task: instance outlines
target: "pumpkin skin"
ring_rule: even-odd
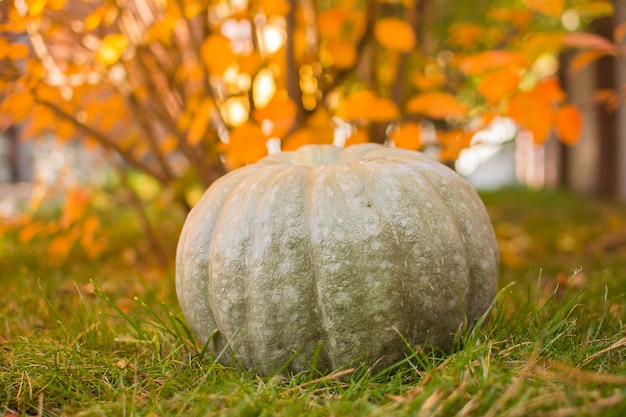
[[[482,201],[469,183],[454,171],[420,153],[372,144],[359,144],[343,149],[328,145],[308,145],[297,150],[270,155],[256,163],[228,173],[212,184],[187,218],[178,243],[176,265],[176,291],[181,307],[194,334],[225,364],[237,362],[260,373],[307,371],[314,364],[317,370],[330,371],[360,360],[381,368],[402,359],[411,350],[406,346],[431,345],[450,351],[456,334],[485,313],[495,297],[499,272],[499,254],[494,232]]]

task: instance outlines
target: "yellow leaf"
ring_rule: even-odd
[[[461,118],[466,116],[469,110],[467,106],[459,102],[452,94],[444,92],[433,91],[419,94],[411,98],[406,105],[406,110],[410,113],[418,113],[436,119],[444,119],[449,117],[456,118]]]
[[[530,8],[541,13],[554,17],[560,17],[563,11],[565,4],[565,0],[524,0],[524,3]]]
[[[326,49],[332,60],[332,65],[337,68],[342,69],[350,68],[357,62],[357,54],[355,46],[346,41],[338,39],[332,39],[326,45]]]
[[[187,133],[187,142],[192,146],[198,145],[204,137],[210,122],[211,117],[211,113],[214,107],[213,100],[209,98],[205,98],[194,115]]]
[[[525,67],[529,64],[527,59],[520,53],[511,51],[499,50],[488,50],[464,58],[460,65],[460,69],[465,73],[469,75],[475,75],[483,73],[487,71],[502,67],[506,67],[510,69],[517,68],[521,68]]]
[[[521,80],[521,76],[517,73],[513,72],[506,68],[498,71],[485,74],[481,79],[477,87],[478,92],[491,104],[496,104],[508,94],[515,90]]]
[[[413,150],[419,150],[422,146],[420,126],[414,122],[405,122],[392,132],[390,138],[394,143],[396,147]]]
[[[415,47],[416,41],[415,32],[412,26],[406,21],[396,18],[384,18],[377,21],[374,28],[374,36],[379,43],[386,48],[402,52],[407,52],[411,50]]]
[[[128,46],[128,42],[125,36],[121,34],[112,34],[107,36],[103,39],[97,54],[97,59],[101,62],[107,65],[111,65],[118,61]]]
[[[579,109],[573,105],[569,104],[561,107],[557,110],[555,123],[557,135],[562,142],[569,145],[573,145],[579,140],[582,129],[582,124],[583,122],[582,115]]]
[[[27,2],[29,15],[34,16],[41,14],[46,6],[47,2],[47,0],[31,0]]]
[[[102,21],[103,16],[105,12],[106,8],[103,6],[92,13],[85,18],[84,23],[84,27],[86,31],[92,30],[99,26]]]
[[[201,54],[203,62],[211,74],[212,75],[222,75],[235,59],[235,55],[231,48],[229,39],[224,36],[213,34],[206,38],[201,47]]]

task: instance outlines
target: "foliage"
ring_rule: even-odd
[[[527,415],[562,416],[622,416],[626,410],[626,342],[624,336],[626,233],[625,205],[587,199],[569,194],[512,190],[484,195],[503,251],[512,251],[512,242],[530,240],[515,262],[504,256],[501,292],[486,325],[465,336],[456,351],[447,357],[418,350],[390,374],[371,375],[366,369],[344,369],[330,375],[256,376],[217,364],[191,337],[177,306],[172,273],[151,276],[112,258],[96,262],[80,259],[63,271],[48,264],[42,254],[20,243],[16,235],[0,240],[0,365],[0,415],[138,415],[153,416],[196,415],[429,416],[452,415],[466,416]],[[136,229],[130,244],[142,236],[131,216],[113,227],[123,230]],[[564,250],[573,242],[585,249],[578,251]]]
[[[86,146],[98,146],[113,164],[149,175],[170,192],[171,202],[194,205],[200,188],[206,187],[227,170],[252,162],[277,148],[292,149],[308,143],[334,143],[341,145],[371,141],[430,151],[442,160],[452,161],[472,142],[473,133],[489,124],[496,116],[508,115],[533,133],[535,143],[543,143],[553,130],[564,143],[575,143],[581,130],[581,112],[571,104],[559,83],[557,54],[570,48],[581,50],[571,66],[576,71],[604,55],[623,55],[624,24],[617,27],[614,41],[584,32],[585,25],[596,18],[613,14],[611,2],[599,0],[538,0],[459,2],[416,0],[319,0],[181,1],[137,0],[127,2],[70,0],[13,0],[0,6],[0,103],[2,128],[19,125],[22,139],[35,139],[50,131],[61,141],[82,140]],[[621,101],[620,91],[598,91],[597,98],[613,108]],[[57,253],[80,242],[71,233],[57,240]],[[94,222],[84,224],[84,234],[90,235]],[[102,249],[95,243],[88,250],[95,254]]]

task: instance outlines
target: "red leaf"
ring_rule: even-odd
[[[617,48],[609,40],[599,35],[590,33],[572,32],[573,33],[568,33],[563,36],[563,46],[582,49],[597,49],[610,54],[615,54]]]

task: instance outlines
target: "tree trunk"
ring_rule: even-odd
[[[617,112],[607,109],[606,106],[601,106],[598,110],[597,114],[599,146],[598,165],[598,176],[596,186],[596,190],[600,195],[611,196],[615,195],[617,191],[618,182],[618,166],[617,151],[618,145]],[[616,80],[616,58],[612,56],[605,56],[596,63],[596,75],[595,80],[597,89],[607,89],[616,90],[618,86]],[[613,20],[609,18],[603,18],[593,22],[593,31],[598,34],[609,39],[613,39],[613,33],[614,27]]]

